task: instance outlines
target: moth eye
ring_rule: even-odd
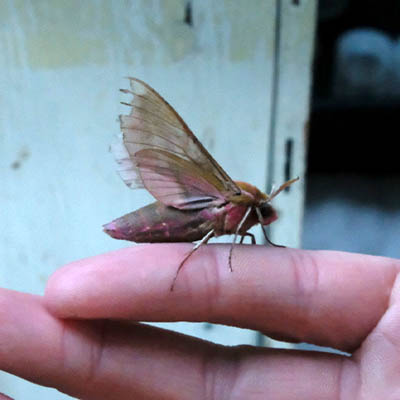
[[[271,205],[266,201],[259,206],[259,209],[263,218],[265,218],[271,215],[272,210],[273,210]]]
[[[236,191],[235,196],[240,196],[241,194],[241,192],[237,192]]]

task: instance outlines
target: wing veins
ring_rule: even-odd
[[[191,162],[199,167],[203,165],[189,155],[189,154],[185,153],[181,153],[174,151],[170,149],[166,149],[163,147],[158,145],[140,142],[129,140],[125,140],[126,143],[143,145],[144,146],[149,146],[150,151],[153,147],[154,148],[158,149],[167,153],[170,153],[186,161],[191,161]],[[186,158],[182,157],[183,155],[188,158]],[[182,151],[184,151],[183,147],[182,149],[181,147]]]
[[[163,122],[164,123],[177,129],[183,130],[181,125],[175,125],[167,120],[163,118],[151,111],[147,110],[142,107],[136,105],[132,105],[132,108],[136,109],[144,114],[149,114],[155,118],[156,119]],[[131,115],[132,117],[132,114]]]
[[[157,147],[162,150],[169,152],[175,153],[177,155],[182,153],[175,152],[169,148],[167,149],[164,147],[150,143],[140,142],[132,140],[125,139],[125,142],[128,143],[145,145],[153,147]],[[183,147],[178,145],[173,142],[168,140],[162,136],[153,134],[153,136],[156,136],[181,149],[184,152],[185,156],[186,154]]]
[[[140,128],[136,128],[122,127],[122,130],[136,130],[140,132],[145,132],[150,134],[164,139],[167,140],[165,137],[159,134],[155,134],[147,129]],[[127,117],[135,119],[139,121],[145,122],[162,130],[163,128],[161,125],[153,124],[151,120],[150,121],[143,118],[141,118],[138,116],[130,115]],[[171,128],[176,129],[181,133],[184,134],[186,132],[172,125],[170,125]],[[180,148],[184,151],[184,148],[176,143],[171,141],[170,143]],[[181,139],[183,135],[178,135],[174,133],[173,136],[178,139]]]
[[[153,105],[156,108],[160,105],[156,102],[152,100],[154,99],[146,98],[146,97],[131,90],[131,91],[127,92],[131,94],[134,96],[131,103],[126,103],[126,105],[131,106],[136,105],[134,104],[135,100],[135,97],[139,97],[141,101],[145,102],[145,103]]]

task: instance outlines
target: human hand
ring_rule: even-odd
[[[400,288],[400,261],[387,258],[336,252],[268,248],[263,246],[235,246],[232,274],[227,265],[228,245],[205,245],[188,260],[179,276],[173,293],[169,289],[177,267],[191,245],[185,244],[153,244],[133,247],[72,263],[57,271],[50,279],[44,298],[5,290],[0,291],[0,368],[39,384],[54,387],[79,399],[138,399],[211,399],[220,400],[297,399],[386,400],[400,398]],[[182,321],[206,321],[260,330],[273,338],[332,347],[352,354],[348,356],[327,353],[271,349],[247,346],[225,347],[131,321]]]

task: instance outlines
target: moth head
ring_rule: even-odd
[[[275,221],[278,217],[276,211],[269,202],[269,200],[262,202],[256,207],[258,219],[259,219],[260,224],[265,226],[270,224]]]
[[[258,206],[256,207],[256,211],[259,222],[262,225],[268,225],[275,221],[278,217],[276,212],[274,208],[270,205],[271,200],[288,187],[299,179],[298,177],[288,181],[283,184],[277,189],[272,191],[269,195],[265,195],[265,199],[260,200]]]

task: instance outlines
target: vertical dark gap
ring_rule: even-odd
[[[290,138],[286,140],[285,147],[285,160],[284,171],[285,181],[287,181],[291,179],[292,169],[292,165],[293,145],[293,139]],[[285,191],[288,192],[290,191],[290,186],[289,186],[285,188]]]
[[[192,6],[191,1],[187,1],[185,7],[184,21],[187,25],[192,26],[193,26],[192,11]]]
[[[275,26],[274,56],[272,78],[272,89],[271,87],[272,94],[270,116],[270,140],[268,152],[269,152],[267,178],[267,190],[269,190],[274,182],[272,182],[274,174],[274,156],[276,132],[278,93],[280,62],[281,20],[281,0],[276,0],[275,19],[276,19]]]
[[[275,0],[275,14],[274,45],[273,53],[274,52],[272,79],[272,85],[271,89],[272,93],[271,98],[270,121],[270,126],[269,130],[270,136],[268,155],[267,186],[267,190],[271,190],[273,186],[274,164],[275,157],[274,156],[276,132],[278,98],[280,70],[280,57],[281,35],[281,0]],[[270,234],[270,226],[266,227],[267,234]]]
[[[264,347],[268,344],[267,343],[268,338],[263,335],[262,333],[258,332],[256,334],[256,341],[255,345],[260,347]]]
[[[300,0],[292,0],[292,4],[296,6],[299,6],[300,4]]]

